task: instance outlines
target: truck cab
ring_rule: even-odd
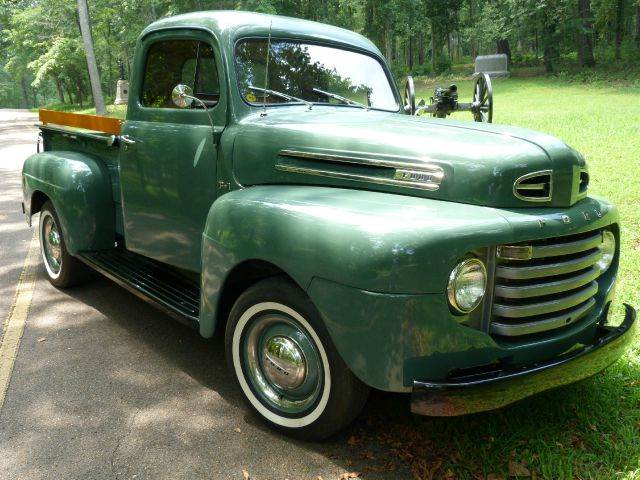
[[[26,160],[23,171],[24,209],[28,222],[38,212],[42,260],[50,282],[61,289],[80,284],[91,267],[209,337],[224,334],[228,365],[251,409],[273,427],[303,438],[323,439],[347,425],[362,409],[370,388],[411,394],[411,410],[426,415],[458,415],[500,407],[535,393],[593,375],[621,356],[631,338],[636,312],[628,305],[624,321],[615,327],[607,324],[619,263],[619,220],[615,206],[588,193],[589,173],[584,157],[561,141],[541,133],[509,127],[413,116],[405,105],[382,54],[372,42],[354,32],[309,21],[243,12],[199,12],[157,21],[142,32],[135,51],[126,121],[41,112],[43,151]]]

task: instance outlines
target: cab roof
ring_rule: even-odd
[[[236,40],[245,37],[267,37],[271,28],[272,38],[280,38],[299,39],[316,42],[328,43],[337,43],[358,48],[372,52],[382,58],[382,55],[376,46],[364,36],[345,29],[316,22],[289,17],[233,10],[207,11],[195,12],[166,18],[155,22],[146,27],[141,34],[140,39],[154,31],[175,28],[197,28],[209,31],[222,43],[232,46]]]

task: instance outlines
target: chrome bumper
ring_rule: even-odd
[[[599,327],[594,342],[547,361],[512,370],[502,369],[476,375],[450,379],[442,382],[414,381],[411,399],[411,411],[417,414],[433,416],[455,416],[496,409],[537,393],[584,379],[601,371],[620,357],[633,339],[636,322],[636,312],[634,308],[625,304],[625,319],[619,327]]]

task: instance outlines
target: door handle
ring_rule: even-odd
[[[136,143],[136,140],[132,138],[128,135],[121,135],[119,138],[121,142],[125,143],[123,144],[131,145]]]

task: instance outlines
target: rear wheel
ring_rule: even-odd
[[[225,336],[228,363],[241,388],[247,403],[260,417],[276,428],[296,437],[311,440],[320,440],[337,432],[353,420],[361,410],[367,398],[369,389],[351,373],[340,357],[332,343],[316,309],[304,292],[282,277],[262,281],[251,287],[238,298],[230,314]]]
[[[39,229],[40,247],[45,270],[50,283],[59,288],[65,288],[78,284],[87,278],[88,268],[78,260],[68,253],[58,217],[51,202],[47,201],[43,206],[40,213]]]

